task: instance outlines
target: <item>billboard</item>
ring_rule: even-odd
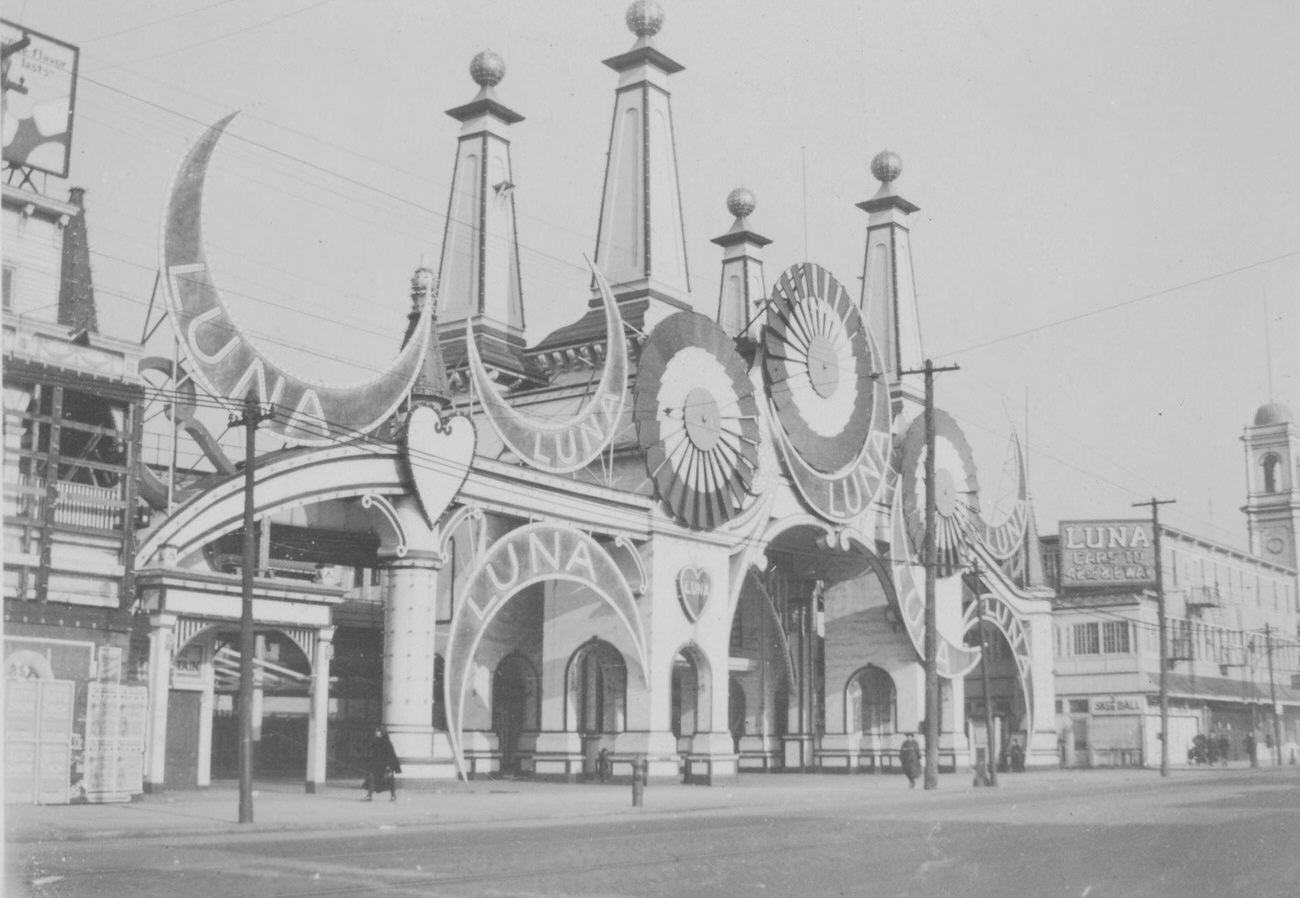
[[[1090,521],[1061,521],[1059,525],[1060,569],[1060,585],[1061,589],[1138,588],[1154,587],[1155,582],[1156,555],[1151,520],[1094,520]]]
[[[79,51],[76,47],[5,20],[0,20],[0,44],[3,48],[3,161],[13,167],[28,167],[64,178],[68,175]]]

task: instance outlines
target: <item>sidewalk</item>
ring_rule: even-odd
[[[629,784],[557,783],[510,779],[428,783],[400,789],[395,803],[384,793],[362,802],[363,791],[351,782],[330,786],[310,795],[298,781],[255,782],[252,823],[238,823],[238,782],[221,780],[208,789],[146,795],[131,803],[45,806],[13,804],[5,806],[5,840],[9,843],[55,842],[132,837],[187,836],[224,833],[295,832],[412,826],[541,824],[602,817],[732,811],[765,807],[791,809],[823,803],[858,800],[911,802],[997,793],[972,787],[972,776],[966,772],[941,775],[938,791],[909,790],[899,775],[747,774],[734,783],[708,787],[653,783],[645,789],[643,806],[634,808]],[[999,793],[1024,792],[1088,780],[1100,786],[1161,782],[1157,769],[1069,770],[1051,769],[999,775]],[[1235,774],[1248,768],[1235,764],[1227,768],[1179,768],[1166,782],[1201,778],[1206,774]]]

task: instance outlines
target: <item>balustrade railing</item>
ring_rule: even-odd
[[[125,528],[126,513],[120,487],[104,487],[58,480],[52,515],[46,507],[48,482],[45,478],[21,473],[18,480],[17,512],[23,516],[63,526],[119,532]]]

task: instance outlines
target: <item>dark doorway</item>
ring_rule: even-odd
[[[498,666],[493,679],[492,702],[493,729],[498,739],[501,758],[500,765],[502,773],[516,773],[519,769],[519,746],[520,736],[527,725],[530,670],[526,661],[518,655],[511,655],[504,659]]]
[[[745,733],[746,716],[747,712],[745,694],[742,686],[735,677],[729,679],[729,729],[732,736],[734,749],[738,754],[740,750],[740,742]]]
[[[168,703],[164,784],[166,789],[196,789],[198,785],[198,769],[201,692],[173,690],[169,692]]]

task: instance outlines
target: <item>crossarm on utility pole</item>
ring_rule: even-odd
[[[937,372],[959,370],[957,365],[936,368],[928,358],[921,369],[901,370],[900,375],[923,374],[925,379],[924,419],[926,438],[925,482],[926,486],[925,529],[923,552],[926,572],[925,607],[925,754],[924,789],[929,790],[937,788],[941,705],[937,667],[938,644],[936,599],[937,557],[935,534],[936,498],[934,400],[933,375]]]
[[[1161,533],[1158,510],[1159,505],[1173,504],[1176,500],[1158,500],[1153,497],[1146,501],[1133,503],[1133,507],[1147,506],[1151,508],[1155,562],[1155,589],[1157,598],[1159,642],[1159,685],[1161,760],[1161,777],[1169,776],[1168,690],[1167,679],[1169,664],[1168,655],[1166,606],[1163,586]]]
[[[239,819],[240,823],[253,823],[252,775],[253,771],[254,626],[253,613],[253,592],[255,569],[257,565],[257,544],[255,530],[254,480],[256,431],[259,423],[272,415],[261,411],[255,389],[250,389],[245,399],[243,417],[231,419],[231,426],[242,426],[246,429],[243,537],[240,661]]]

